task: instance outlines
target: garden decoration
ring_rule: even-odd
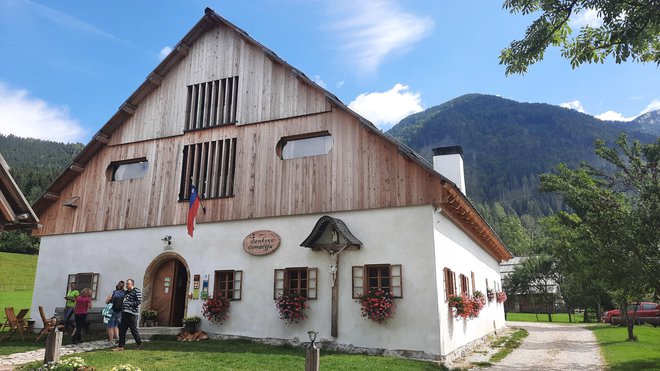
[[[215,297],[211,297],[206,300],[203,304],[202,311],[203,316],[208,320],[213,323],[217,325],[221,325],[228,317],[230,306],[230,301],[226,298],[221,295]]]
[[[306,297],[291,292],[291,294],[279,295],[276,300],[276,308],[279,314],[278,318],[279,318],[287,322],[287,324],[297,323],[307,317],[304,312],[305,309],[309,309]]]
[[[364,317],[380,324],[384,324],[387,320],[392,318],[395,312],[396,306],[393,294],[389,291],[380,289],[370,289],[368,293],[360,295],[357,301],[361,306],[361,315]]]
[[[200,323],[201,323],[201,318],[198,316],[187,316],[183,318],[182,322],[185,328],[191,330],[191,331],[195,331]]]

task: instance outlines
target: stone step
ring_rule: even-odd
[[[171,335],[175,336],[181,331],[182,327],[170,327],[160,326],[158,327],[139,327],[140,336],[144,339],[149,339],[155,335]],[[130,335],[130,331],[127,332],[127,337],[131,336]]]

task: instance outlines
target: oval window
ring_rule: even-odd
[[[110,168],[108,169],[112,171],[111,178],[112,181],[117,181],[135,179],[144,177],[147,173],[149,168],[149,165],[147,160],[143,158],[128,162],[124,161],[115,163],[111,163]]]
[[[329,153],[333,145],[333,138],[329,133],[325,132],[319,135],[299,137],[300,136],[281,139],[278,145],[279,155],[283,160],[289,159],[325,155]]]

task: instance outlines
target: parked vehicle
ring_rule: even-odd
[[[660,325],[660,304],[649,302],[630,304],[628,307],[628,314],[632,319],[634,315],[635,323],[648,323],[654,326]],[[615,309],[604,312],[600,320],[605,323],[618,324],[626,321],[622,318],[620,309]]]

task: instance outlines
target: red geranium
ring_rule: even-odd
[[[279,316],[277,317],[287,322],[287,324],[297,323],[298,321],[303,320],[307,317],[304,312],[305,309],[309,309],[306,297],[294,293],[284,295],[279,295],[276,300],[276,306]]]
[[[497,303],[502,303],[506,301],[507,299],[507,294],[503,291],[498,293],[497,293],[496,297],[497,301]]]
[[[476,318],[485,305],[485,299],[481,293],[477,291],[474,297],[470,297],[464,293],[460,296],[456,296],[450,297],[449,306],[455,308],[455,316],[461,317],[465,319],[469,319]]]
[[[219,325],[223,323],[228,317],[230,305],[230,301],[220,295],[215,298],[211,297],[207,298],[203,305],[202,312],[203,316],[211,322]]]
[[[383,324],[389,319],[393,317],[396,308],[396,304],[392,293],[388,291],[380,289],[370,289],[368,293],[360,295],[357,300],[361,306],[361,315],[366,318],[378,323]]]

